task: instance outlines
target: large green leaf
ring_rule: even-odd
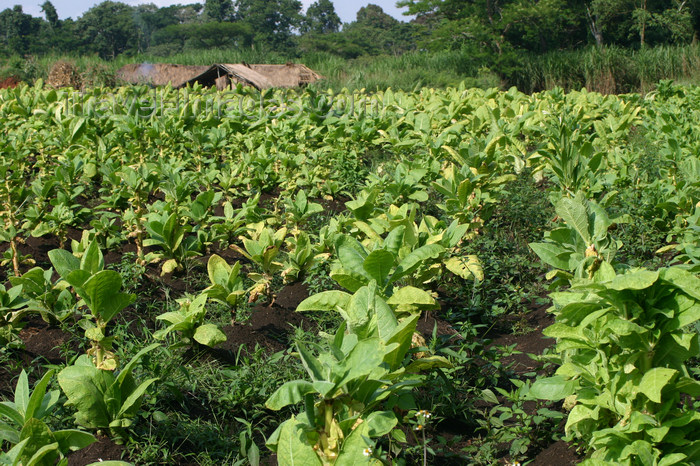
[[[277,411],[288,405],[293,405],[303,401],[305,396],[316,391],[311,382],[300,380],[296,380],[294,381],[286,382],[273,393],[268,399],[265,404],[267,408]]]
[[[604,209],[595,202],[591,201],[589,203],[589,208],[591,212],[591,216],[593,217],[593,237],[596,239],[601,239],[605,237],[611,224],[611,223]]]
[[[555,208],[556,214],[565,221],[569,227],[573,228],[577,232],[587,245],[592,244],[592,239],[589,231],[588,216],[585,203],[586,201],[581,195],[574,198],[563,197],[558,203]]]
[[[97,241],[91,242],[81,259],[80,264],[80,269],[85,270],[91,274],[94,274],[104,269],[104,260]]]
[[[609,288],[616,290],[640,290],[648,288],[654,284],[659,278],[659,271],[640,270],[617,276],[608,284]]]
[[[313,381],[322,380],[326,380],[326,376],[325,371],[322,365],[308,350],[301,342],[297,342],[296,344],[302,363],[311,377]]]
[[[394,264],[395,257],[391,252],[381,249],[373,251],[364,259],[363,267],[367,274],[376,281],[378,285],[382,288],[386,285],[386,281]]]
[[[61,452],[76,451],[86,447],[92,443],[96,442],[96,438],[90,433],[74,429],[68,429],[52,432],[59,445],[59,448]]]
[[[383,341],[387,341],[393,334],[398,324],[398,321],[395,314],[389,305],[384,300],[376,296],[374,310],[375,312],[378,335]]]
[[[344,375],[341,379],[335,382],[337,386],[341,386],[357,378],[366,377],[377,367],[381,364],[388,347],[383,345],[378,338],[369,338],[364,340],[360,340],[340,364],[341,371]]]
[[[529,394],[535,398],[553,401],[557,401],[565,398],[573,394],[577,383],[573,380],[568,380],[560,376],[549,377],[537,379],[530,388]]]
[[[386,300],[387,304],[391,305],[399,312],[411,312],[425,310],[439,309],[440,306],[430,293],[422,289],[410,286],[406,286],[398,289]]]
[[[403,258],[389,279],[390,284],[410,274],[418,268],[421,264],[425,263],[429,264],[431,263],[430,259],[438,259],[445,251],[444,247],[438,244],[427,244],[411,252]]]
[[[107,428],[111,420],[111,416],[105,403],[103,395],[107,391],[107,387],[113,382],[113,375],[107,371],[103,371],[92,366],[73,365],[65,368],[58,374],[58,381],[61,388],[68,398],[68,403],[77,409],[76,420],[80,425],[89,428]]]
[[[26,415],[28,406],[29,404],[30,394],[28,382],[28,377],[25,371],[22,370],[15,388],[14,398],[14,402],[16,411],[22,415],[25,419],[30,416]]]
[[[58,445],[53,434],[47,425],[42,421],[32,418],[27,420],[22,429],[20,435],[20,440],[30,439],[23,451],[21,456],[24,464],[29,464],[31,458],[37,454],[41,449],[49,445],[56,445],[49,451],[41,454],[46,458],[45,465],[53,464],[58,457]]]
[[[0,417],[4,416],[9,419],[20,429],[24,422],[24,418],[23,414],[17,411],[13,402],[11,406],[10,405],[11,402],[0,402]]]
[[[436,355],[432,355],[414,360],[406,368],[406,372],[411,372],[416,373],[427,370],[437,368],[452,368],[453,364],[445,357]]]
[[[143,382],[124,399],[118,412],[116,417],[120,418],[127,415],[135,415],[139,408],[140,408],[141,400],[145,392],[151,384],[158,380],[158,378],[149,378]]]
[[[43,446],[32,455],[31,458],[25,459],[20,463],[24,466],[46,466],[55,464],[59,458],[58,447],[58,443],[54,442]],[[27,448],[25,448],[22,454],[23,457],[26,453]]]
[[[25,418],[36,417],[39,412],[43,402],[47,387],[54,374],[54,370],[49,370],[35,386],[28,401],[25,414]]]
[[[400,367],[407,352],[410,348],[412,343],[412,337],[415,330],[420,314],[415,314],[410,317],[401,320],[394,330],[390,338],[385,342],[388,347],[391,344],[397,344],[398,346],[387,352],[384,358],[384,362],[389,366],[390,370],[395,370]]]
[[[647,396],[652,401],[656,403],[662,403],[661,394],[663,390],[675,377],[678,373],[678,371],[669,368],[657,367],[645,372],[639,384],[639,391]]]
[[[215,324],[205,324],[197,327],[193,337],[195,341],[205,346],[212,347],[225,341],[227,337]]]
[[[225,287],[228,282],[230,267],[224,259],[214,253],[210,258],[207,264],[207,269],[209,278],[212,284],[216,284]]]
[[[27,444],[31,439],[28,438],[21,441],[21,443],[17,438],[17,442],[8,452],[0,452],[0,465],[7,466],[15,466],[19,464],[21,456]]]
[[[368,423],[364,422],[356,427],[345,439],[342,444],[340,453],[334,464],[336,466],[355,466],[359,464],[366,464],[367,458],[362,457],[364,449],[375,446],[368,440],[370,436]]]
[[[368,280],[371,278],[364,269],[364,262],[367,256],[363,251],[364,248],[353,238],[343,237],[336,246],[338,257],[343,269],[357,277],[363,277]]]
[[[68,251],[61,249],[55,249],[48,252],[49,259],[59,275],[65,279],[71,272],[80,268],[80,260]]]
[[[285,421],[280,427],[279,434],[276,445],[272,445],[277,454],[277,461],[280,466],[321,466],[321,461],[311,445],[306,441],[306,436],[304,430],[304,425],[297,421],[296,417],[292,416],[289,420]]]
[[[569,414],[565,427],[565,431],[568,436],[571,431],[578,423],[585,422],[591,422],[598,419],[599,415],[598,414],[599,408],[592,409],[582,404],[576,404],[573,408]]]
[[[343,309],[347,307],[352,295],[343,291],[335,290],[329,290],[311,296],[302,301],[296,308],[296,312],[315,311],[326,311],[335,310],[339,307]]]
[[[661,270],[661,278],[666,281],[671,283],[679,288],[684,292],[695,299],[700,301],[700,279],[692,273],[679,267],[672,267]]]
[[[569,270],[569,259],[570,251],[555,243],[530,243],[529,246],[543,262],[553,267],[564,270]]]
[[[122,281],[121,276],[117,272],[110,270],[104,270],[93,275],[83,284],[84,298],[93,313],[107,323],[118,312],[130,304],[136,299],[135,295],[120,292]]]
[[[404,245],[404,236],[406,231],[406,227],[404,225],[400,225],[390,231],[384,240],[384,249],[389,252],[393,254],[394,256],[398,256],[400,248]]]
[[[375,438],[383,436],[387,434],[397,425],[398,421],[396,415],[393,411],[373,411],[364,419],[368,426],[368,436],[371,438]]]
[[[364,338],[368,336],[371,330],[370,325],[371,319],[374,314],[375,304],[377,299],[376,290],[376,284],[373,280],[369,286],[365,286],[361,288],[353,294],[348,303],[341,313],[346,321],[350,332],[357,334],[359,338]]]

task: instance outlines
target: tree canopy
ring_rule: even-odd
[[[304,13],[300,0],[216,0],[160,7],[153,3],[134,6],[118,1],[102,1],[76,19],[60,20],[59,13],[50,0],[41,3],[42,18],[31,17],[18,5],[0,11],[0,55],[38,55],[48,51],[93,54],[110,59],[122,54],[148,53],[167,55],[185,50],[218,47],[254,48],[261,51],[278,51],[290,56],[306,52],[321,51],[353,59],[362,55],[399,54],[412,50],[463,50],[477,61],[501,67],[517,60],[523,52],[537,54],[560,50],[569,50],[592,45],[602,46],[611,45],[636,48],[669,44],[687,44],[695,39],[700,25],[700,0],[400,0],[396,3],[411,17],[411,21],[399,21],[374,4],[368,4],[358,10],[354,21],[343,25],[331,0],[315,0]]]

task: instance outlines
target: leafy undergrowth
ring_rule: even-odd
[[[698,406],[697,302],[699,182],[693,117],[699,92],[664,84],[654,99],[553,91],[539,95],[460,89],[348,96],[382,100],[381,113],[344,113],[314,89],[303,94],[304,112],[283,111],[281,91],[262,96],[241,88],[235,96],[260,102],[262,112],[221,117],[192,110],[145,118],[123,100],[112,115],[89,107],[108,93],[97,89],[84,96],[90,118],[61,112],[65,91],[20,88],[0,93],[5,184],[0,189],[4,225],[0,306],[0,395],[36,417],[28,420],[0,410],[3,452],[26,463],[39,453],[74,463],[123,458],[135,464],[231,464],[288,463],[495,464],[561,459],[562,464],[595,457],[636,464],[673,450],[657,431],[645,429],[658,421],[692,446],[693,409]],[[613,327],[621,336],[637,335],[651,347],[662,343],[684,357],[648,360],[634,336],[614,342]],[[47,388],[46,410],[38,410],[25,390],[14,390],[24,369],[29,387]],[[617,318],[617,292],[637,308],[656,310]],[[657,417],[633,419],[640,432],[629,432],[623,404]],[[589,328],[577,318],[605,312],[608,328]],[[626,450],[607,441],[624,435],[642,442]],[[115,90],[119,98],[144,97],[146,88]],[[672,330],[677,346],[652,334],[662,326]],[[649,388],[644,371],[662,374],[664,384]],[[581,420],[583,409],[606,413],[596,423]],[[640,390],[620,390],[618,368]],[[82,429],[71,442],[61,440],[68,429]],[[661,410],[662,396],[678,402]],[[194,89],[203,98],[216,96],[213,91]],[[619,405],[602,405],[614,392]],[[181,96],[180,91],[165,89],[165,97]],[[43,433],[28,435],[27,422]]]

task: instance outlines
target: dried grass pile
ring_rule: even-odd
[[[72,87],[76,89],[81,88],[81,77],[76,67],[71,63],[64,61],[57,61],[52,67],[48,76],[47,84],[55,88]]]

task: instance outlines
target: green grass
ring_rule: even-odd
[[[523,55],[518,57],[519,65],[505,77],[499,75],[500,69],[479,67],[468,51],[411,52],[396,56],[366,56],[348,60],[325,52],[315,52],[297,56],[264,52],[252,49],[223,49],[191,50],[167,56],[148,54],[118,57],[112,61],[105,61],[95,56],[66,56],[48,55],[28,58],[12,57],[0,62],[0,77],[15,75],[29,82],[37,78],[46,79],[53,64],[60,59],[73,63],[80,71],[95,74],[94,82],[100,84],[105,74],[113,73],[126,63],[169,63],[195,65],[209,65],[215,63],[271,63],[302,62],[326,78],[314,86],[320,89],[374,90],[390,88],[410,91],[423,87],[443,88],[465,82],[466,86],[484,88],[517,86],[522,92],[535,92],[559,86],[567,90],[587,89],[604,93],[647,92],[661,79],[671,79],[686,84],[700,84],[700,45],[682,46],[663,46],[633,50],[611,46],[602,48],[590,47],[578,50],[553,52],[541,55]]]
[[[662,46],[633,50],[610,46],[600,49],[593,47],[575,51],[566,51],[554,52],[538,56],[530,56],[525,63],[525,72],[515,78],[515,83],[523,92],[533,92],[552,88],[558,86],[568,90],[576,90],[585,87],[589,90],[605,93],[646,92],[653,89],[655,83],[663,79],[671,79],[687,84],[698,84],[700,74],[700,45],[688,45],[686,46]]]

